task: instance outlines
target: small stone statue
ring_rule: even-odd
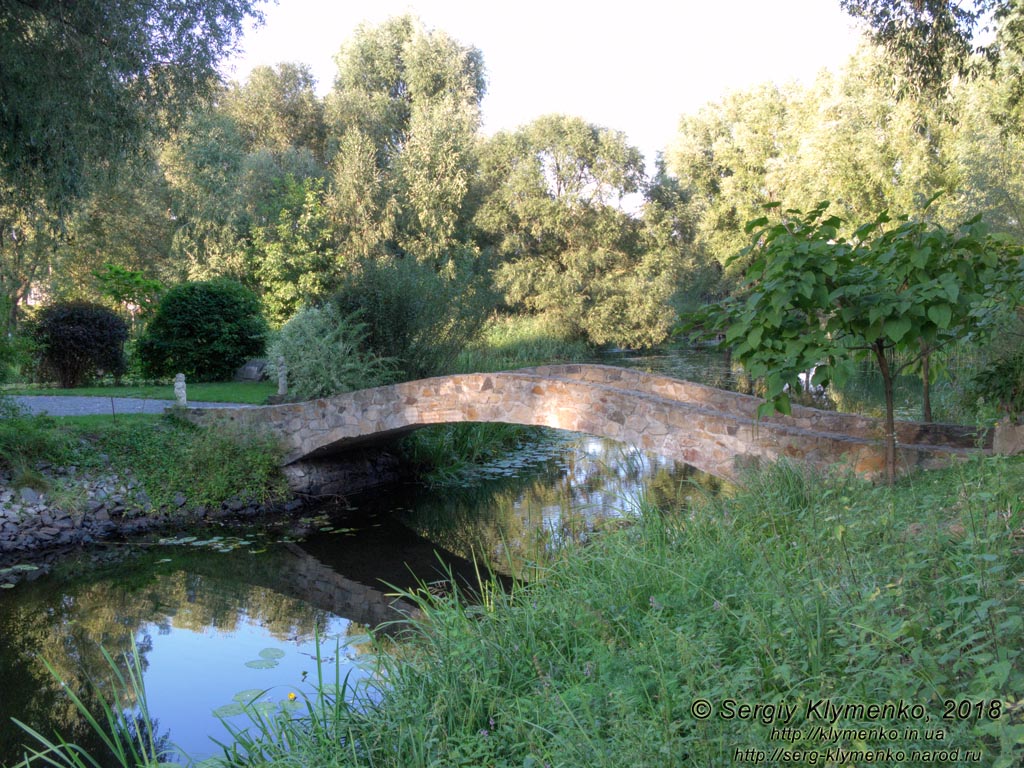
[[[284,356],[279,356],[277,359],[277,375],[278,387],[277,392],[278,396],[286,396],[288,391],[287,374],[287,369]]]
[[[174,393],[176,405],[184,408],[187,404],[185,374],[179,373],[175,376],[174,385]]]

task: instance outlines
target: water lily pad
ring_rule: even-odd
[[[214,716],[221,718],[231,717],[241,715],[245,713],[245,710],[241,703],[234,702],[215,708],[213,711]]]
[[[11,567],[12,570],[26,572],[39,570],[38,566],[30,564],[17,564]]]
[[[15,585],[11,583],[3,583],[5,584],[0,584],[0,589],[12,589]]]
[[[269,669],[278,666],[278,662],[273,660],[265,659],[257,659],[245,662],[245,666],[256,669]]]
[[[284,651],[277,648],[265,648],[259,652],[259,656],[264,659],[271,660],[280,659],[286,655]]]
[[[258,699],[266,692],[265,689],[249,689],[236,693],[233,697],[233,701],[243,704],[248,704]]]

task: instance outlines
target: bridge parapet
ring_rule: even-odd
[[[577,379],[642,392],[647,392],[681,402],[700,404],[723,413],[756,420],[757,408],[765,401],[760,398],[662,375],[613,366],[586,364],[542,366],[520,370],[542,376]],[[774,423],[798,427],[816,432],[826,432],[868,439],[882,439],[884,432],[883,420],[863,415],[822,410],[793,404],[791,416],[776,414],[759,419],[762,424]],[[955,424],[896,421],[897,442],[905,444],[922,444],[968,449],[992,447],[993,433],[989,431],[981,434],[973,427]]]

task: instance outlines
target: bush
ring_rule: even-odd
[[[378,357],[394,359],[404,379],[411,380],[450,372],[459,353],[479,331],[495,301],[486,277],[475,273],[474,263],[468,259],[463,266],[454,268],[451,275],[438,273],[432,266],[409,258],[390,257],[365,262],[349,275],[333,299],[341,315],[350,316],[357,312],[368,328],[367,345]]]
[[[73,301],[51,305],[41,310],[35,322],[32,333],[38,347],[40,373],[47,377],[55,377],[63,388],[78,387],[100,371],[120,376],[125,369],[124,344],[128,336],[128,327],[117,314],[104,306],[82,301]]]
[[[0,336],[0,384],[16,381],[20,381],[27,377],[35,366],[38,355],[37,345],[31,333],[23,332],[9,332]]]
[[[269,352],[271,368],[275,368],[278,358],[284,357],[288,377],[289,393],[293,399],[306,400],[379,385],[386,382],[391,376],[390,362],[364,349],[368,328],[351,316],[343,316],[334,304],[302,309],[282,327]]]
[[[194,381],[214,381],[228,379],[241,364],[263,352],[268,331],[267,323],[262,316],[258,297],[239,283],[226,279],[179,284],[164,295],[145,333],[139,340],[136,350],[144,375],[148,377],[170,376],[179,373]]]
[[[1024,412],[1024,350],[1018,349],[996,358],[975,373],[968,385],[968,391],[975,399],[980,398],[1014,420],[1019,420]]]

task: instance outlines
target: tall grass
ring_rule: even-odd
[[[593,355],[592,348],[563,323],[550,316],[495,316],[490,319],[478,336],[458,357],[454,367],[456,372],[487,372],[553,363],[581,361]]]
[[[63,688],[79,713],[102,744],[105,754],[94,755],[59,736],[52,739],[18,720],[16,724],[23,729],[35,746],[24,746],[24,758],[17,768],[28,768],[39,765],[55,768],[104,768],[113,764],[125,768],[157,768],[167,764],[162,759],[172,752],[166,736],[159,735],[157,724],[148,708],[140,652],[133,639],[131,652],[116,660],[103,648],[103,655],[107,665],[107,680],[93,682],[91,700],[97,702],[98,713],[70,688]],[[47,663],[47,669],[57,678],[56,672]]]
[[[744,490],[670,514],[647,508],[638,524],[563,555],[540,579],[509,592],[487,588],[482,604],[458,596],[429,601],[412,594],[424,616],[409,628],[400,654],[382,657],[380,676],[387,691],[369,710],[343,710],[333,749],[309,765],[413,766],[623,766],[734,765],[739,750],[799,749],[825,765],[828,749],[903,751],[902,765],[933,764],[933,758],[914,751],[959,750],[946,764],[1018,765],[1024,753],[1024,608],[1021,601],[1024,462],[991,459],[917,477],[894,488],[876,488],[856,480],[826,480],[785,465],[748,479]],[[840,729],[886,728],[886,736],[822,735],[809,703],[824,700],[841,705],[907,703],[918,716],[842,714],[833,724]],[[781,738],[777,706],[795,706],[791,735]],[[744,719],[727,716],[741,704],[772,706]],[[706,700],[712,709],[707,720],[693,715]],[[284,755],[259,764],[286,764]]]

